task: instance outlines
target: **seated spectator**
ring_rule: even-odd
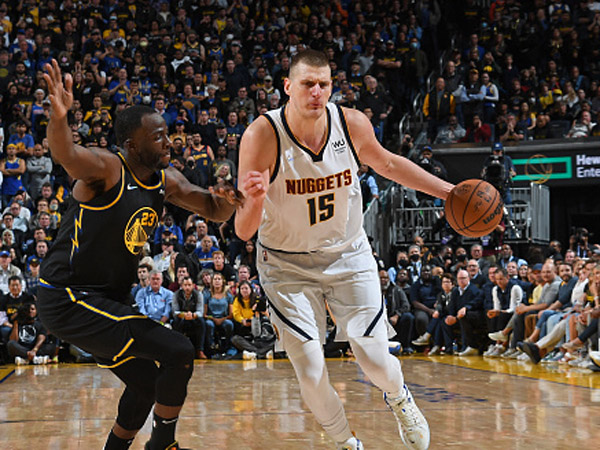
[[[243,352],[243,359],[250,360],[258,358],[272,359],[275,339],[275,333],[273,327],[270,323],[266,309],[266,302],[262,301],[253,291],[249,282],[245,281],[240,284],[240,290],[233,303],[233,315],[238,330],[231,340],[234,347]]]
[[[177,263],[177,256],[175,257],[176,271],[175,278],[167,287],[170,291],[175,292],[181,288],[184,278],[191,276],[188,269],[187,265],[181,265]]]
[[[238,267],[244,265],[248,267],[250,271],[250,280],[254,281],[258,279],[258,274],[256,266],[256,248],[254,240],[250,240],[245,242],[243,247],[239,256],[239,263]]]
[[[492,133],[492,131],[489,124],[483,123],[479,115],[475,114],[472,118],[472,124],[467,128],[465,136],[459,142],[484,143],[490,142]]]
[[[432,318],[427,327],[427,331],[411,343],[416,346],[424,346],[428,345],[432,339],[434,344],[428,353],[429,355],[446,354],[453,354],[453,339],[448,333],[444,333],[442,324],[448,314],[448,305],[450,301],[451,293],[456,285],[454,276],[448,273],[444,273],[441,277],[441,291],[438,293],[434,307],[436,311],[432,314]]]
[[[174,245],[175,243],[173,239],[169,238],[170,239],[163,239],[161,243],[161,252],[154,256],[153,261],[154,269],[160,272],[165,272],[163,271],[168,270],[171,259],[171,256],[174,251]]]
[[[149,257],[144,257],[139,263],[137,272],[138,282],[132,287],[131,292],[132,297],[135,299],[138,292],[149,285],[149,277],[150,273],[153,269],[153,260]]]
[[[454,115],[450,115],[448,119],[448,124],[443,126],[438,129],[437,138],[436,136],[434,144],[452,144],[458,142],[466,136],[466,132],[464,128],[458,123],[458,118]]]
[[[0,253],[0,290],[4,295],[8,294],[10,285],[10,280],[16,277],[20,280],[22,280],[22,272],[17,266],[12,264],[12,258],[9,251],[3,250]],[[22,287],[20,284],[19,286],[21,289]]]
[[[225,257],[224,252],[218,250],[213,253],[213,272],[222,274],[227,285],[231,286],[235,285],[236,277],[235,271],[231,265],[225,262]]]
[[[168,230],[171,232],[171,236],[181,245],[183,245],[183,234],[181,229],[174,221],[173,215],[169,213],[164,215],[163,222],[156,228],[154,236],[154,242],[157,246],[161,241],[161,235],[164,230]]]
[[[163,277],[162,273],[155,269],[150,274],[150,279],[149,286],[139,290],[136,296],[135,300],[140,312],[152,319],[166,325],[170,322],[172,302],[173,293],[162,286],[163,281]]]
[[[516,115],[512,112],[507,115],[506,128],[506,132],[498,137],[501,143],[517,142],[521,141],[527,138],[527,130],[524,126],[517,123]]]
[[[13,144],[16,152],[15,154],[24,158],[33,155],[33,150],[35,143],[34,139],[32,135],[28,133],[28,126],[23,120],[17,123],[16,129],[16,133],[11,135],[8,141],[8,145]]]
[[[215,251],[218,251],[218,248],[214,246],[211,238],[207,234],[200,240],[200,247],[195,249],[193,253],[198,259],[202,269],[211,269],[214,267],[213,260],[213,255]]]
[[[451,293],[450,300],[447,307],[448,313],[442,324],[442,330],[447,337],[446,340],[453,335],[453,329],[458,323],[460,328],[462,348],[458,355],[461,356],[474,356],[478,355],[481,344],[477,338],[476,332],[485,327],[485,323],[483,311],[483,298],[482,293],[475,285],[471,283],[469,275],[466,270],[459,270],[457,274],[457,285]]]
[[[37,297],[37,291],[39,284],[40,261],[36,258],[29,259],[29,263],[24,274],[25,282],[25,292],[35,298]]]
[[[421,276],[411,285],[410,292],[410,299],[414,311],[416,332],[420,336],[426,332],[428,324],[434,312],[434,306],[438,293],[441,289],[437,278],[434,279],[431,274],[431,266],[425,264],[421,270]]]
[[[414,320],[414,316],[411,312],[411,305],[407,295],[403,289],[390,283],[388,272],[382,269],[379,274],[383,297],[387,310],[388,315],[387,319],[396,332],[396,336],[392,339],[399,341],[402,347],[403,354],[409,355],[415,352],[411,345],[411,341],[413,333]]]
[[[26,304],[33,303],[35,299],[29,294],[23,292],[22,279],[17,276],[11,276],[9,280],[9,288],[7,293],[0,298],[0,311],[3,312],[2,317],[3,322],[1,326],[2,337],[2,341],[6,342],[11,331],[14,323],[17,319],[17,314],[20,307]]]
[[[566,137],[569,138],[583,138],[588,137],[592,135],[592,131],[596,123],[591,122],[591,115],[589,111],[582,111],[580,118],[574,122]]]
[[[487,282],[487,278],[480,269],[479,265],[475,259],[468,260],[466,265],[466,269],[470,277],[470,282],[480,288]],[[459,271],[457,269],[456,273]],[[489,272],[489,266],[488,269]]]
[[[532,130],[531,135],[534,140],[539,140],[546,139],[551,137],[550,132],[550,125],[549,127],[550,120],[550,116],[545,112],[540,112],[536,119],[536,124],[534,129]]]
[[[182,280],[180,289],[175,292],[172,300],[173,322],[173,329],[189,337],[194,345],[198,359],[207,359],[204,349],[205,335],[204,304],[204,299],[197,289],[191,277],[185,276]]]
[[[9,355],[14,358],[16,365],[22,365],[32,363],[36,365],[49,363],[56,351],[56,344],[48,339],[48,335],[41,322],[37,317],[37,309],[35,303],[31,302],[20,306],[17,315],[10,337],[7,347]]]
[[[212,277],[211,286],[210,290],[205,299],[205,305],[204,316],[206,323],[207,344],[209,349],[213,352],[219,349],[223,354],[230,348],[230,340],[234,330],[234,325],[232,321],[233,315],[233,299],[231,295],[228,291],[223,274],[215,272]],[[220,330],[223,342],[219,344],[215,343],[215,332]]]

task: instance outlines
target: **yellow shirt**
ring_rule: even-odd
[[[233,317],[235,321],[241,323],[245,319],[250,319],[254,316],[254,312],[251,307],[250,300],[244,300],[237,296],[234,300],[232,310],[233,308]]]

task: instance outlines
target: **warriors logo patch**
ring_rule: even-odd
[[[139,254],[150,236],[153,234],[158,222],[158,215],[152,208],[144,207],[137,210],[130,218],[125,229],[124,237],[124,241],[127,248],[132,254]]]

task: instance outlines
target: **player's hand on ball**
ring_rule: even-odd
[[[260,172],[256,171],[249,171],[244,177],[242,181],[242,185],[243,189],[247,196],[254,198],[258,198],[266,196],[266,187],[264,181],[263,176]]]

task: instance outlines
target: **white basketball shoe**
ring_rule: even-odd
[[[404,385],[405,397],[395,399],[387,396],[384,392],[384,400],[395,416],[399,425],[399,430],[402,440],[407,447],[413,450],[425,450],[429,448],[430,438],[430,432],[428,424],[425,418],[417,406],[408,388]]]

